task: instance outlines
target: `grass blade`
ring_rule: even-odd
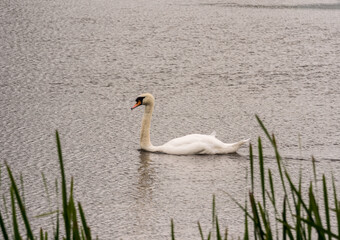
[[[82,223],[85,235],[87,240],[91,240],[92,239],[91,236],[90,228],[88,227],[84,213],[80,202],[78,202],[78,207]]]
[[[2,218],[1,210],[0,213],[0,225],[2,233],[4,240],[9,240],[8,235],[6,229],[6,228],[3,217]]]
[[[330,218],[329,205],[328,196],[327,185],[325,177],[325,175],[323,175],[323,185],[324,201],[325,213],[327,229],[330,233],[331,231]],[[329,236],[329,240],[331,239],[331,236]]]
[[[275,210],[276,212],[277,210],[276,203],[275,194],[274,185],[271,171],[272,170],[268,169],[269,182],[271,193],[271,197],[273,206]]]
[[[9,218],[8,210],[7,205],[5,194],[2,195],[3,203],[4,205],[2,206],[4,206],[7,219]]]
[[[301,222],[300,217],[301,219],[301,200],[298,198],[296,203],[295,196],[293,195],[294,196],[294,200],[296,219],[295,229],[296,235],[296,239],[302,239],[302,234],[301,234],[302,229]],[[302,193],[301,189],[302,175],[300,170],[299,177],[299,187],[298,192],[300,196]]]
[[[266,128],[263,123],[258,116],[259,115],[255,115],[256,118],[260,126],[265,133],[268,139],[271,143],[274,149],[276,159],[279,172],[280,176],[281,183],[284,191],[284,194],[288,196],[284,179],[283,175],[284,176],[282,168],[285,169],[281,162],[281,158],[282,159],[279,153],[275,137],[274,135],[271,136]],[[288,207],[291,214],[292,215],[293,215],[289,201],[288,202]]]
[[[273,146],[274,146],[274,142],[266,128],[263,123],[258,116],[259,115],[255,115],[255,116],[257,120],[260,125],[260,126],[265,133],[268,139],[269,139]]]
[[[258,141],[259,160],[260,171],[261,183],[262,195],[263,205],[265,209],[266,207],[265,188],[265,179],[264,164],[263,151],[262,146],[261,139],[259,136]]]
[[[247,210],[248,212],[247,207],[248,209],[247,204],[247,199],[246,197],[245,204],[245,215],[244,213],[245,221],[245,230],[243,239],[245,240],[249,240],[249,232],[248,221]]]
[[[58,210],[54,210],[56,211],[53,211],[45,213],[35,216],[33,217],[37,218],[41,218],[49,216],[54,214],[58,212]]]
[[[265,238],[264,233],[262,229],[262,228],[258,211],[256,205],[255,199],[253,194],[251,193],[249,193],[249,196],[252,209],[254,222],[255,225],[254,226],[255,233],[259,236],[259,238],[264,240]]]
[[[25,198],[24,185],[23,176],[21,172],[20,175],[20,180],[22,191],[22,195],[21,193],[23,203],[25,206]]]
[[[312,155],[312,162],[313,170],[313,174],[315,186],[316,194],[318,194],[317,183],[316,168],[315,162],[316,162],[314,157]]]
[[[340,236],[335,234],[331,232],[319,225],[314,222],[307,219],[301,218],[301,222],[302,221],[306,223],[312,227],[313,227],[318,231],[316,232],[320,232],[324,234],[325,233],[337,239],[340,239]],[[319,239],[326,239],[321,237],[320,238],[320,234],[318,238]]]
[[[226,227],[224,236],[224,240],[228,240],[228,228]]]
[[[266,240],[270,240],[273,239],[272,232],[270,224],[269,218],[266,212],[262,207],[260,203],[258,203],[258,207],[261,215],[262,221],[266,231]]]
[[[80,240],[80,236],[78,224],[77,217],[76,209],[75,207],[73,195],[74,184],[73,177],[71,179],[70,195],[68,205],[68,213],[69,221],[71,225],[72,234],[73,236],[73,240]]]
[[[291,240],[294,239],[293,235],[291,231],[291,227],[289,225],[287,221],[287,210],[286,212],[287,204],[287,197],[285,194],[283,204],[282,219],[281,223],[283,224],[283,238],[284,240],[287,239],[287,235]]]
[[[62,194],[63,212],[63,216],[65,227],[66,239],[70,239],[71,236],[70,231],[70,222],[68,214],[67,192],[66,185],[66,181],[64,169],[62,153],[61,145],[58,131],[56,131],[55,134],[56,134],[56,138],[58,154],[60,166],[62,181]]]
[[[216,208],[215,195],[213,195],[212,210],[212,224],[214,228],[215,224],[214,226],[215,223],[215,220]]]
[[[337,194],[335,184],[334,176],[332,176],[332,180],[333,190],[334,198],[335,212],[337,221],[338,231],[338,236],[340,236],[340,204],[337,198]]]
[[[33,234],[30,226],[29,222],[24,205],[21,199],[20,194],[13,176],[9,166],[8,166],[6,162],[6,166],[8,174],[10,178],[11,183],[16,199],[22,216],[27,233],[27,238],[29,239],[34,240]]]
[[[10,194],[11,192],[11,196],[12,212],[12,216],[13,228],[14,238],[18,240],[22,239],[20,235],[19,230],[17,219],[16,212],[15,200],[13,187],[11,187]]]
[[[78,224],[77,217],[77,215],[75,207],[73,207],[73,215],[72,213],[73,221],[73,239],[76,240],[80,240],[80,236]],[[71,204],[74,206],[74,203]]]
[[[323,229],[322,223],[319,211],[319,208],[313,193],[312,184],[309,189],[309,197],[311,201],[311,210],[313,214],[314,212],[315,219],[314,226],[319,226],[314,228],[317,230],[318,234],[318,238],[321,239],[326,239],[324,233],[324,231],[321,231],[319,230],[320,228]]]
[[[197,222],[199,230],[199,231],[201,238],[201,240],[204,240],[204,237],[202,229],[199,221]]]
[[[57,218],[56,222],[57,220],[56,226],[56,230],[54,234],[54,238],[55,240],[59,240],[59,223],[60,225],[59,220],[59,208],[57,213],[56,220]]]
[[[171,221],[171,239],[174,240],[175,240],[174,226],[174,223],[172,218]]]
[[[43,230],[44,229],[40,228],[40,240],[44,240],[44,235]]]
[[[216,220],[215,218],[216,222],[216,234],[217,240],[222,240],[222,235],[221,237],[220,229],[218,221],[218,218],[216,214]]]
[[[254,192],[254,161],[253,154],[252,145],[250,142],[249,147],[250,162],[250,166],[251,172],[250,170],[251,176],[251,192]]]
[[[300,193],[299,192],[293,183],[288,172],[285,171],[285,174],[288,181],[292,190],[296,195],[301,202],[302,205],[305,210],[305,211],[310,219],[311,219],[312,222],[313,220],[312,214],[310,210],[307,206],[305,202],[304,202],[302,198],[302,194]]]

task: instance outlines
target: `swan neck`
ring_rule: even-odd
[[[141,148],[145,150],[149,150],[152,146],[150,138],[150,131],[152,115],[154,106],[153,104],[150,104],[145,106],[145,109],[142,121],[141,135],[140,140],[140,144]]]

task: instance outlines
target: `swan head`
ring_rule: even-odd
[[[149,93],[147,93],[139,95],[136,99],[136,104],[130,109],[132,110],[136,108],[141,105],[153,105],[154,103],[154,99],[153,95]]]

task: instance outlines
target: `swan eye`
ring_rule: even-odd
[[[137,103],[140,102],[140,104],[143,104],[143,99],[146,97],[138,97],[136,100]]]

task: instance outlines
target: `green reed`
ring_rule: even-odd
[[[330,196],[325,175],[322,175],[322,182],[323,188],[322,195],[318,195],[317,188],[314,190],[312,180],[309,184],[308,193],[303,195],[302,186],[302,176],[301,171],[299,176],[298,183],[294,184],[291,176],[287,170],[279,153],[274,134],[270,135],[262,122],[258,116],[256,116],[258,122],[274,149],[277,166],[280,178],[278,183],[274,182],[271,169],[268,169],[268,178],[266,178],[264,168],[264,159],[261,138],[258,139],[259,153],[260,181],[262,193],[262,201],[258,201],[254,195],[257,195],[252,185],[249,195],[251,212],[247,211],[243,206],[242,210],[251,215],[250,219],[254,222],[254,234],[259,239],[272,239],[276,238],[283,239],[339,239],[340,235],[340,216],[339,203],[333,177],[332,181],[334,205],[329,202]],[[315,187],[317,182],[315,160],[313,157],[312,162]],[[276,191],[278,187],[282,187],[284,195],[282,199],[278,199]],[[254,183],[254,168],[251,160],[251,182]],[[331,226],[338,225],[337,231],[332,231]],[[265,179],[268,179],[269,189],[265,183]],[[270,217],[269,212],[274,212],[274,217]],[[250,239],[248,233],[243,239]],[[266,204],[266,198],[268,198],[270,204]],[[330,217],[333,212],[336,217]],[[252,148],[250,144],[250,153]],[[280,201],[282,204],[281,209],[280,206]],[[318,199],[322,199],[319,203]],[[266,192],[266,197],[263,193]]]
[[[32,240],[39,239],[43,240],[46,239],[64,239],[68,240],[72,239],[77,240],[92,240],[91,232],[86,220],[82,206],[79,201],[76,206],[73,194],[73,179],[71,179],[69,194],[67,194],[67,186],[64,168],[62,152],[58,131],[56,131],[56,141],[61,174],[62,205],[63,207],[62,212],[65,237],[61,236],[60,223],[59,214],[60,216],[59,206],[57,211],[52,211],[50,205],[50,199],[49,202],[50,212],[36,217],[42,217],[51,215],[56,213],[56,223],[53,228],[53,238],[49,238],[50,234],[41,228],[39,232],[39,236],[35,236],[32,229],[25,206],[25,203],[23,199],[23,179],[21,174],[20,178],[22,193],[20,193],[11,169],[6,162],[5,164],[10,181],[11,216],[12,216],[11,220],[12,226],[7,228],[4,217],[2,214],[0,208],[0,224],[2,235],[4,240],[13,239],[28,239]],[[20,232],[20,223],[17,217],[17,209],[23,222],[25,233]],[[45,176],[42,174],[45,190],[49,196]],[[56,180],[56,191],[58,196],[58,185]],[[81,217],[79,218],[77,214]],[[12,233],[12,237],[10,237]]]

